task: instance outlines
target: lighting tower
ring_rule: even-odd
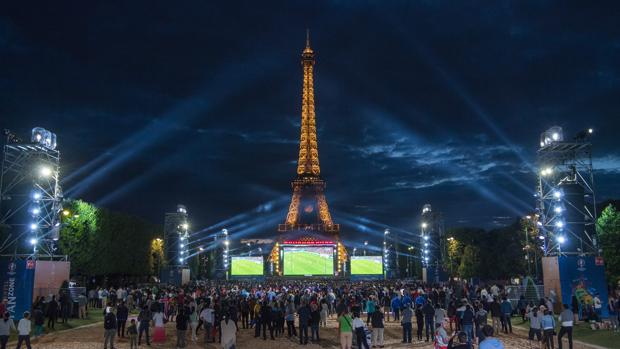
[[[432,270],[432,281],[439,282],[443,254],[445,249],[443,235],[443,220],[440,212],[433,212],[431,204],[425,204],[422,209],[421,215],[420,232],[420,257],[423,267],[426,271],[427,279],[428,277],[428,272]]]
[[[165,213],[164,234],[165,257],[170,266],[186,266],[189,253],[189,234],[190,226],[187,208],[183,205],[179,204],[175,212]]]
[[[545,255],[560,254],[593,254],[598,253],[597,248],[595,225],[596,219],[596,204],[593,173],[590,137],[594,133],[592,129],[583,130],[571,139],[566,139],[561,127],[555,125],[540,135],[540,147],[537,153],[538,166],[537,211],[540,243]]]
[[[3,150],[2,171],[0,175],[0,227],[8,230],[5,238],[0,243],[0,253],[12,252],[17,250],[15,244],[26,246],[28,250],[32,251],[30,258],[36,258],[42,256],[53,257],[59,235],[60,225],[60,214],[62,210],[62,193],[59,180],[60,172],[60,153],[57,149],[57,142],[55,134],[43,128],[37,127],[32,129],[30,143],[23,142],[9,130],[5,130],[6,140]]]

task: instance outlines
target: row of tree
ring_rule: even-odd
[[[163,251],[161,243],[157,243],[157,239],[162,237],[162,228],[137,217],[96,207],[92,204],[79,200],[65,203],[65,211],[59,242],[59,252],[70,257],[72,275],[92,276],[111,275],[143,276],[156,274],[158,266],[163,261]]]

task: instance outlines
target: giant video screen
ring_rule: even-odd
[[[334,256],[333,247],[282,247],[283,263],[283,273],[285,276],[306,275],[333,275],[334,271]]]
[[[383,262],[381,256],[351,256],[351,275],[376,275],[383,274]]]
[[[262,276],[264,270],[263,261],[263,257],[231,257],[231,276],[249,276],[258,275]]]

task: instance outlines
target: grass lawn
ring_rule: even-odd
[[[304,251],[284,251],[284,275],[333,275],[333,257],[328,255]]]
[[[365,259],[358,257],[356,258],[352,257],[351,262],[351,275],[375,275],[383,273],[382,262],[381,257],[373,259]]]
[[[262,256],[255,259],[237,258],[233,257],[231,264],[231,275],[263,275],[263,265]]]
[[[608,348],[616,348],[620,347],[620,335],[609,330],[592,330],[587,323],[581,322],[573,327],[573,340],[577,340],[586,343]],[[515,325],[523,329],[529,329],[529,322],[523,322],[519,319],[513,318]],[[559,333],[559,325],[556,330],[556,333]],[[557,337],[554,337],[554,339],[557,345]]]

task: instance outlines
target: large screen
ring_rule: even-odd
[[[263,257],[231,257],[231,275],[247,276],[252,275],[263,275]]]
[[[381,256],[351,256],[351,275],[374,275],[383,274],[383,262]]]
[[[332,247],[283,247],[282,251],[283,257],[283,271],[285,276],[298,275],[333,275],[334,269],[334,253]]]

